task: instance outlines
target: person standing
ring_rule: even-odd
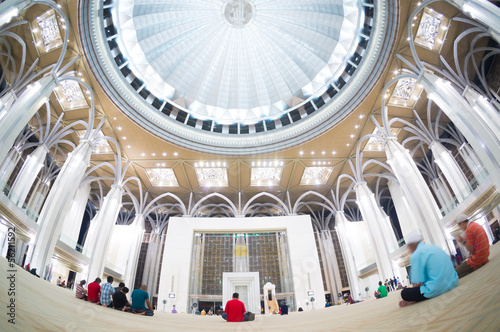
[[[410,281],[417,286],[404,288],[401,293],[402,299],[398,306],[403,307],[441,295],[449,291],[458,285],[458,276],[454,269],[451,259],[442,249],[436,246],[423,243],[422,235],[418,232],[411,232],[405,239],[409,250],[411,254],[410,261],[411,268],[410,275]]]
[[[112,284],[114,280],[113,276],[108,276],[107,279],[107,283],[104,283],[101,287],[101,289],[100,302],[102,306],[107,307],[111,305],[112,303],[112,296],[115,292],[115,290]]]
[[[93,303],[97,303],[99,302],[100,292],[100,286],[101,280],[100,278],[96,278],[94,282],[90,283],[88,286],[88,301]]]
[[[462,242],[467,250],[470,254],[469,258],[461,263],[455,270],[460,278],[465,276],[484,265],[489,261],[489,241],[486,233],[483,227],[477,223],[470,221],[467,215],[463,214],[457,218],[457,223],[460,229],[462,229],[465,233],[465,239],[461,236],[456,237],[457,241]]]
[[[222,315],[223,319],[229,322],[235,322],[248,321],[248,315],[245,314],[246,310],[243,302],[239,301],[239,293],[233,293],[232,300],[229,300],[226,304],[224,312]]]

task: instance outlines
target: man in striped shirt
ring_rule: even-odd
[[[458,236],[456,239],[464,244],[465,248],[469,251],[470,255],[468,259],[464,261],[455,269],[459,277],[460,278],[474,271],[488,262],[489,252],[489,241],[486,233],[483,227],[477,223],[469,220],[467,215],[463,214],[457,218],[457,223],[460,229],[462,229],[465,233],[465,241],[462,236]]]
[[[76,298],[85,300],[86,301],[88,300],[87,295],[87,290],[85,290],[84,286],[86,283],[86,281],[85,280],[81,280],[81,281],[76,287],[76,292],[75,294]]]

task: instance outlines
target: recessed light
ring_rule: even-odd
[[[144,157],[145,157],[145,153],[141,153],[141,156]]]
[[[355,125],[354,128],[357,129],[359,128],[359,125]]]
[[[356,136],[353,134],[351,134],[350,137],[353,138]]]
[[[332,154],[335,155],[336,153],[336,151],[332,151]]]
[[[303,151],[299,151],[299,155],[303,155],[305,153]]]
[[[125,136],[123,136],[122,139],[125,140],[128,138]]]
[[[350,145],[350,143],[347,143],[346,146],[349,147]]]
[[[121,125],[120,127],[119,125],[117,128],[118,131],[121,131],[122,129]]]
[[[154,153],[150,154],[153,156],[156,156],[156,154]]]
[[[161,154],[164,156],[167,156],[167,153],[165,152]]]
[[[131,148],[131,146],[129,145],[127,145],[127,148]]]
[[[363,119],[364,117],[363,113],[362,115],[361,113],[359,116],[359,119]]]
[[[314,155],[316,153],[313,151],[311,151],[311,155]]]
[[[178,156],[178,153],[176,152],[174,152],[174,156]]]
[[[327,153],[324,151],[322,151],[322,155],[325,155]]]

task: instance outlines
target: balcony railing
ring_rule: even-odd
[[[484,182],[488,175],[487,169],[483,168],[470,182],[466,187],[462,189],[458,195],[453,198],[453,199],[440,209],[442,216],[444,216],[451,212],[455,207],[459,205],[459,203],[465,199]]]
[[[2,188],[2,192],[9,200],[20,208],[28,217],[36,222],[38,220],[39,214],[32,209],[26,202],[21,202],[19,198],[19,195],[14,192],[11,187],[6,184],[5,182],[0,180],[0,188]]]
[[[60,241],[72,248],[81,253],[85,256],[90,258],[91,257],[91,253],[90,250],[85,248],[64,234],[61,234],[59,238]]]

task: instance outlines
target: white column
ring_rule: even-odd
[[[489,124],[482,119],[489,117],[484,114],[480,114],[478,109],[473,109],[465,98],[460,95],[451,85],[451,83],[446,82],[432,73],[425,71],[422,77],[421,82],[430,98],[440,107],[457,128],[461,132],[478,155],[492,178],[494,183],[500,184],[500,142],[496,133],[492,129]]]
[[[13,145],[17,137],[29,121],[46,101],[50,96],[56,85],[53,75],[48,75],[27,87],[26,91],[12,105],[6,113],[0,120],[0,128],[3,128],[0,132],[0,160],[4,160],[10,149]]]
[[[62,234],[63,234],[76,243],[78,240],[83,218],[91,189],[90,181],[79,186],[74,198],[73,199],[68,213],[63,223],[62,230]]]
[[[14,203],[21,207],[25,202],[27,196],[30,190],[35,182],[40,171],[44,164],[47,153],[47,149],[45,145],[41,145],[36,148],[34,152],[29,155],[26,159],[23,165],[12,186],[12,190],[10,196]]]
[[[7,112],[8,110],[15,101],[16,99],[15,93],[11,90],[8,92],[0,98],[0,121]],[[0,4],[1,7],[5,2]]]
[[[415,215],[401,186],[397,182],[393,181],[388,181],[388,187],[398,218],[399,224],[404,238],[404,236],[419,228],[415,221],[414,216]]]
[[[27,7],[31,4],[32,0],[7,0],[0,4],[0,28],[11,21],[13,18],[17,17],[21,13],[25,11]]]
[[[129,258],[127,264],[126,271],[124,275],[124,282],[131,290],[134,286],[137,267],[142,241],[143,236],[145,229],[145,217],[141,214],[136,214],[134,221],[130,225],[133,229],[133,236],[129,244],[130,245]]]
[[[97,277],[102,278],[105,265],[106,256],[113,230],[113,226],[116,222],[120,209],[122,206],[122,198],[123,190],[120,186],[112,185],[111,189],[106,196],[101,207],[98,220],[96,220],[96,229],[95,244],[92,249],[91,262],[89,268],[89,280],[93,280]]]
[[[320,231],[319,235],[321,241],[320,243],[323,249],[324,257],[323,255],[324,268],[329,276],[331,288],[332,296],[335,304],[338,300],[338,294],[342,289],[342,285],[339,270],[336,253],[333,244],[333,240],[331,236],[330,230]]]
[[[39,213],[48,194],[49,190],[49,185],[39,179],[38,180],[34,190],[27,204],[28,210],[28,216],[31,212],[35,220]]]
[[[443,181],[440,176],[439,176],[431,180],[430,181],[430,185],[441,206],[444,207],[448,205],[453,199],[453,194],[452,196],[451,192],[447,186]]]
[[[391,229],[392,236],[394,239],[393,243],[390,243],[386,235],[387,231],[383,224],[386,222],[381,214],[381,212],[375,199],[374,193],[370,190],[365,182],[361,182],[355,186],[356,194],[356,201],[363,217],[363,219],[366,223],[369,231],[370,238],[375,250],[375,257],[379,274],[381,278],[394,275],[390,258],[389,251],[390,247],[396,243],[393,231]]]
[[[488,28],[491,35],[499,44],[500,42],[500,27],[498,22],[500,22],[500,9],[490,2],[486,0],[447,0],[449,2],[457,7],[474,19],[483,24]]]
[[[0,190],[3,190],[21,157],[21,153],[20,153],[14,148],[12,148],[7,155],[3,161],[0,168]]]
[[[476,178],[477,177],[484,167],[477,155],[467,142],[466,141],[459,149],[459,151],[467,165]]]
[[[157,262],[159,249],[160,248],[161,234],[155,233],[151,233],[147,251],[145,263],[144,267],[142,283],[147,285],[147,292],[152,295],[154,287],[153,283],[155,278],[155,270],[157,274],[157,265],[155,268],[155,263]]]
[[[80,183],[89,164],[92,148],[88,141],[83,141],[75,150],[68,154],[68,158],[61,169],[49,194],[46,200],[39,217],[40,231],[37,235],[36,244],[31,261],[31,266],[37,268],[41,276],[45,276],[48,272],[46,269],[50,263],[56,243],[59,237],[66,214],[77,189],[76,183]]]
[[[386,143],[385,148],[387,159],[413,211],[415,213],[414,217],[426,243],[432,243],[440,247],[448,253],[450,252],[442,229],[440,223],[442,216],[429,188],[409,153],[403,146],[394,139],[389,139]]]
[[[439,167],[447,181],[450,185],[452,189],[454,194],[457,198],[459,202],[463,200],[468,195],[463,191],[469,188],[469,184],[466,178],[448,149],[447,149],[439,142],[435,141],[431,143],[430,148],[433,154],[434,159],[436,163]]]
[[[345,226],[348,222],[345,216],[343,211],[337,211],[335,218],[335,222],[342,251],[345,264],[351,292],[351,296],[356,300],[360,300],[359,295],[361,293],[360,289],[360,281],[357,272],[356,264],[351,246],[352,244],[349,239]]]

